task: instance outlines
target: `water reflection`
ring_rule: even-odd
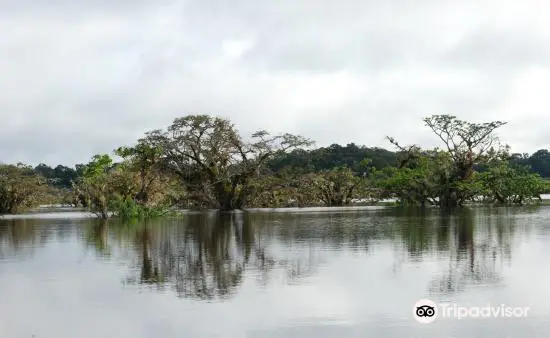
[[[71,240],[78,230],[74,225],[79,223],[72,220],[44,220],[32,219],[26,219],[0,220],[0,260],[7,259],[25,259],[32,258],[37,250],[43,247],[48,243],[52,241],[57,241],[62,242]]]
[[[427,288],[431,295],[450,295],[464,291],[469,286],[503,283],[502,268],[511,260],[514,231],[526,231],[515,223],[520,218],[512,216],[512,209],[464,209],[448,214],[438,210],[404,209],[399,210],[355,211],[326,214],[290,213],[237,213],[227,214],[209,213],[188,215],[184,218],[126,224],[113,221],[87,224],[85,240],[89,248],[94,248],[98,257],[108,258],[116,246],[120,257],[125,257],[130,263],[132,273],[123,280],[124,285],[154,286],[160,289],[172,288],[178,296],[202,300],[228,299],[238,291],[246,273],[254,278],[259,285],[267,286],[272,277],[282,271],[287,284],[301,283],[314,276],[329,256],[346,251],[358,254],[376,254],[376,249],[391,242],[396,259],[393,268],[395,274],[405,264],[419,264],[424,261],[438,261],[440,269]],[[24,227],[12,235],[15,244],[23,238],[36,238]]]
[[[324,212],[249,212],[228,214],[208,213],[144,222],[122,223],[114,219],[104,222],[92,219],[32,219],[0,220],[0,337],[26,337],[38,332],[37,337],[110,336],[108,331],[122,322],[125,329],[116,333],[121,337],[215,337],[363,336],[384,337],[416,336],[429,337],[474,337],[479,333],[524,332],[527,327],[536,327],[544,338],[550,330],[544,327],[550,308],[544,301],[550,276],[542,269],[548,252],[550,208],[475,208],[446,213],[436,209],[331,210]],[[429,328],[419,328],[411,317],[410,306],[423,297],[435,300],[482,302],[523,301],[519,305],[538,305],[530,322],[502,326],[502,322],[437,323]],[[90,313],[102,334],[82,328],[88,324],[82,313]],[[48,318],[29,323],[17,313],[27,313],[34,318]],[[2,314],[3,306],[13,310]]]

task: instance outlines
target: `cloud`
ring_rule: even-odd
[[[533,1],[453,1],[387,2],[348,0],[337,2],[307,0],[267,2],[240,0],[229,3],[221,1],[139,1],[95,2],[58,0],[45,3],[28,1],[5,1],[0,16],[0,66],[3,71],[0,80],[0,161],[58,164],[71,164],[86,161],[97,152],[108,152],[120,145],[131,143],[146,131],[167,126],[175,117],[194,112],[215,114],[230,118],[244,134],[262,128],[275,132],[298,132],[314,139],[321,145],[352,142],[375,146],[389,146],[384,140],[385,135],[396,136],[405,142],[433,146],[437,140],[423,127],[422,118],[433,113],[452,113],[464,119],[478,121],[505,119],[515,128],[502,128],[501,135],[516,151],[533,152],[540,147],[547,147],[545,113],[546,96],[539,87],[544,79],[535,75],[548,73],[550,51],[547,46],[550,33],[544,13],[550,6]]]

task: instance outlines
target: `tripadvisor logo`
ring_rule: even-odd
[[[437,317],[437,305],[433,301],[426,299],[422,299],[417,302],[413,308],[413,315],[416,320],[421,323],[432,323]]]
[[[473,318],[520,318],[527,317],[530,309],[529,307],[514,307],[501,304],[497,306],[493,306],[490,304],[480,307],[475,306],[469,307],[460,306],[454,303],[445,303],[437,304],[430,300],[426,299],[421,299],[413,306],[413,315],[416,320],[421,323],[431,323],[435,321],[437,317],[444,317],[456,319]]]

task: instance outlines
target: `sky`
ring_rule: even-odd
[[[229,118],[245,136],[259,129],[300,134],[316,141],[318,146],[349,143],[390,148],[385,136],[394,136],[403,143],[432,147],[440,144],[421,119],[432,114],[450,114],[472,122],[501,120],[509,123],[499,130],[499,137],[511,146],[513,152],[530,152],[549,147],[550,67],[550,2],[541,0],[386,0],[277,0],[188,0],[116,0],[0,0],[0,162],[45,163],[51,165],[85,163],[96,153],[110,153],[120,145],[130,145],[147,131],[167,127],[175,118],[194,113],[204,113]]]

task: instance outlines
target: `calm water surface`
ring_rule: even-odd
[[[528,208],[471,208],[448,214],[438,210],[367,208],[296,211],[256,211],[223,215],[213,214],[191,214],[183,218],[125,224],[115,220],[103,223],[95,219],[76,219],[71,212],[23,219],[0,219],[0,337],[72,338],[101,337],[131,338],[212,337],[316,337],[456,337],[550,337],[550,207]],[[507,305],[531,308],[526,318],[439,318],[431,324],[420,324],[413,318],[413,305],[422,298],[465,306]]]

